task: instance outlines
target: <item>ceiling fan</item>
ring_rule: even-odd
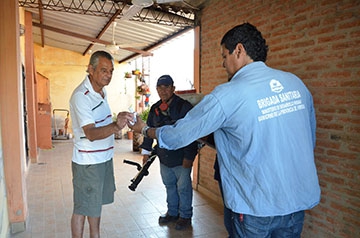
[[[120,46],[116,44],[115,39],[115,32],[116,24],[117,24],[114,20],[113,24],[112,35],[112,44],[105,45],[106,49],[110,51],[112,54],[116,54],[117,52],[120,48]]]
[[[112,44],[108,44],[104,46],[113,54],[117,54],[117,53],[120,49],[129,50],[138,53],[142,54],[144,56],[151,56],[154,54],[144,51],[136,49],[132,47],[147,45],[145,44],[139,43],[135,44],[133,43],[132,42],[130,46],[116,44],[115,39],[115,32],[116,24],[117,24],[114,20],[113,24],[112,35]],[[144,8],[150,7],[154,4],[153,0],[132,0],[131,2],[132,4],[124,14],[122,18],[119,20],[129,20]],[[155,2],[160,4],[174,2],[185,1],[183,0],[155,0]]]
[[[152,6],[154,2],[152,1],[154,0],[132,0],[131,2],[132,4],[127,11],[126,11],[121,19],[122,20],[129,20],[144,8],[146,8]],[[175,2],[181,2],[184,0],[155,0],[155,2],[159,4]]]
[[[117,44],[115,40],[115,30],[117,23],[115,20],[113,23],[112,35],[112,39],[111,44],[109,44],[105,45],[105,47],[109,52],[113,54],[117,54],[120,49],[129,50],[129,49],[132,51],[136,51],[136,49],[130,47],[143,46],[147,44],[145,43],[140,43],[122,44]],[[144,54],[144,52],[142,52],[140,53]]]

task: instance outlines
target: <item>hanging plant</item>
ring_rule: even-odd
[[[132,73],[134,75],[141,75],[141,73],[139,69],[135,69],[137,70],[133,70]]]
[[[144,83],[143,83],[137,87],[137,91],[140,95],[144,95],[149,94],[149,87]]]

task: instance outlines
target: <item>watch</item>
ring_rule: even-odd
[[[141,129],[141,133],[144,137],[148,137],[148,133],[147,135],[148,129],[150,129],[150,127],[146,125],[147,126],[145,126]]]

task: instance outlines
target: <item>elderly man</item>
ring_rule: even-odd
[[[113,170],[114,138],[114,133],[118,132],[125,126],[127,121],[133,119],[133,114],[126,112],[119,113],[117,117],[117,121],[113,122],[110,108],[107,102],[106,90],[103,88],[110,83],[114,67],[113,58],[109,53],[102,51],[98,51],[92,54],[87,70],[88,74],[85,79],[74,91],[70,100],[70,112],[74,134],[74,147],[72,160],[74,209],[71,221],[72,238],[79,238],[83,236],[84,225],[85,217],[87,217],[90,231],[90,238],[100,237],[100,221],[102,205],[112,203],[114,199],[115,186]]]

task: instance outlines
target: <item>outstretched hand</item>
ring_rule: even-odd
[[[135,124],[131,124],[133,123],[133,120],[128,121],[127,125],[129,125],[127,126],[136,132],[139,133],[141,133],[142,128],[147,125],[146,124],[146,123],[142,121],[141,117],[137,115],[136,119],[136,123]]]
[[[128,112],[120,112],[119,114],[118,112],[116,123],[118,128],[121,129],[125,127],[128,123],[128,121],[132,120],[133,116],[133,114]]]

